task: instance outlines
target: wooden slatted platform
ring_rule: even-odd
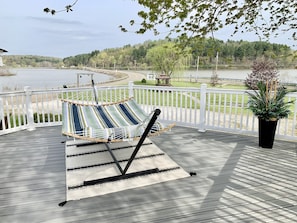
[[[64,142],[66,138],[60,135],[61,127],[52,127],[40,128],[31,132],[26,131],[0,136],[0,222],[109,222],[220,222],[296,222],[297,216],[297,142],[276,141],[273,149],[263,149],[258,147],[256,137],[238,135],[221,132],[208,131],[203,134],[192,128],[174,127],[171,131],[151,139],[176,162],[186,170],[196,172],[196,176],[186,178],[86,199],[68,202],[63,208],[57,205],[65,199],[65,163]]]

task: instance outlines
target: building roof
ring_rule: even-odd
[[[9,52],[7,50],[0,48],[0,53],[2,53]]]

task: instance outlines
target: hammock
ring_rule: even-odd
[[[62,100],[62,113],[63,117],[62,122],[62,134],[76,138],[89,141],[86,143],[80,143],[79,147],[83,146],[87,146],[94,143],[103,143],[110,154],[120,174],[90,180],[86,179],[80,187],[86,187],[99,184],[138,177],[148,175],[159,173],[163,173],[168,171],[172,171],[172,168],[163,169],[155,168],[145,168],[145,170],[139,170],[135,172],[129,170],[132,163],[136,158],[138,152],[143,144],[146,137],[157,135],[172,128],[175,124],[165,125],[158,121],[157,119],[161,112],[160,109],[155,109],[151,114],[147,114],[135,101],[133,98],[115,103],[98,105],[95,86],[93,80],[92,81],[96,105],[82,104],[66,100]],[[130,158],[126,160],[118,159],[110,146],[110,142],[115,142],[128,141],[131,140],[138,140],[138,142],[130,156]],[[65,205],[67,201],[59,203],[59,207]],[[91,168],[95,165],[87,166],[87,168]],[[127,148],[127,146],[123,146],[122,148]],[[82,152],[81,156],[85,156]]]
[[[63,116],[62,127],[62,132],[64,135],[95,142],[116,142],[139,139],[143,134],[153,114],[146,114],[135,101],[132,97],[130,99],[115,103],[96,105],[88,105],[80,104],[65,100],[62,101],[62,112]],[[157,135],[172,128],[175,124],[165,125],[156,120],[150,129],[147,135],[150,136]]]

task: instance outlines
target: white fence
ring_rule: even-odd
[[[204,131],[208,129],[225,131],[234,133],[245,134],[257,134],[258,128],[258,120],[247,108],[247,95],[245,90],[231,90],[207,88],[206,84],[198,88],[182,88],[158,86],[139,86],[131,83],[127,86],[108,86],[97,88],[96,94],[99,103],[120,101],[133,96],[146,112],[150,112],[157,107],[161,109],[160,119],[165,122],[173,122],[181,126],[192,127],[196,128],[200,131]],[[57,125],[61,125],[62,120],[61,109],[61,99],[68,99],[82,101],[86,103],[94,103],[95,100],[93,88],[67,88],[60,90],[32,90],[27,86],[24,91],[0,93],[0,135],[26,129],[33,130],[38,127]],[[276,137],[296,140],[297,136],[296,125],[297,102],[292,109],[292,115],[287,119],[280,120],[278,124]],[[288,95],[290,100],[296,99],[297,94],[293,93]]]

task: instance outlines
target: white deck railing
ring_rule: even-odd
[[[208,129],[225,131],[235,133],[256,135],[258,130],[258,120],[247,108],[247,95],[245,90],[231,90],[207,88],[206,84],[199,88],[184,88],[157,86],[138,86],[131,83],[127,86],[107,86],[97,87],[97,96],[99,103],[119,101],[133,96],[146,112],[150,112],[157,107],[161,109],[160,119],[165,122],[173,122],[178,125],[197,128],[200,132]],[[88,87],[84,88],[70,88],[55,90],[32,90],[27,86],[24,91],[10,92],[4,92],[0,93],[0,135],[26,129],[33,130],[38,127],[57,125],[61,125],[62,120],[61,103],[61,99],[68,99],[82,101],[94,104],[95,100],[93,88]],[[297,102],[292,108],[292,115],[288,118],[279,121],[277,129],[276,137],[296,140],[297,136],[296,126],[297,106]],[[288,96],[291,101],[297,99],[297,94],[291,92]]]

